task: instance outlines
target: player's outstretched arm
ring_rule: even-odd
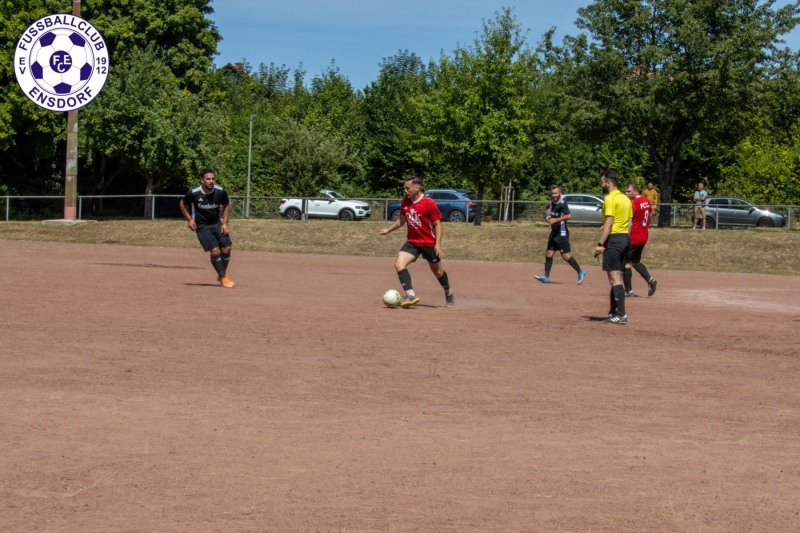
[[[383,236],[388,234],[403,226],[406,222],[406,219],[404,215],[400,215],[398,219],[391,225],[387,227],[381,229],[379,234]]]

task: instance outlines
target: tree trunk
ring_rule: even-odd
[[[152,195],[156,187],[155,181],[153,176],[149,173],[145,173],[146,182],[144,208],[143,217],[148,220],[152,214],[152,204],[154,200]]]
[[[672,190],[675,185],[675,178],[681,165],[681,146],[683,146],[683,140],[682,138],[675,141],[671,150],[667,150],[661,151],[651,150],[651,155],[658,165],[658,179],[661,186],[661,196],[658,201],[664,204],[672,203]],[[659,209],[658,214],[658,228],[669,227],[673,208],[668,209]]]
[[[474,226],[480,226],[482,217],[482,202],[484,194],[484,186],[481,182],[478,186],[477,195],[478,199],[475,208]],[[469,210],[467,208],[466,212],[468,217]]]

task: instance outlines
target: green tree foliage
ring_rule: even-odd
[[[597,109],[589,134],[611,136],[645,150],[658,172],[663,201],[671,201],[675,181],[682,164],[684,144],[693,136],[734,144],[742,131],[742,119],[757,107],[756,91],[772,56],[776,39],[797,25],[798,6],[793,4],[777,10],[771,8],[773,1],[739,0],[598,0],[579,10],[578,27],[588,31],[592,41],[570,39],[575,75],[566,89],[573,95],[595,103]],[[662,210],[660,223],[666,223],[669,212]]]
[[[256,189],[268,195],[287,195],[314,196],[321,187],[346,188],[350,186],[352,177],[357,171],[357,165],[352,162],[348,147],[344,145],[318,127],[303,123],[291,117],[271,116],[262,122],[264,127],[254,140],[254,162],[253,173]]]
[[[365,131],[367,173],[370,179],[369,186],[375,191],[389,195],[397,195],[399,181],[405,175],[411,173],[425,174],[429,168],[413,160],[413,149],[420,122],[419,109],[415,103],[428,89],[425,65],[418,56],[406,50],[386,59],[381,64],[378,78],[365,89],[363,107]]]
[[[760,204],[796,204],[800,195],[800,140],[797,136],[798,132],[795,125],[794,140],[791,144],[777,141],[769,129],[763,128],[755,129],[732,150],[734,158],[732,163],[721,168],[721,178],[716,187],[716,194],[740,196]]]
[[[225,142],[224,118],[212,109],[201,106],[196,96],[181,88],[177,78],[155,52],[137,52],[131,54],[131,61],[118,67],[114,76],[110,78],[95,105],[88,107],[82,114],[81,133],[90,158],[107,158],[115,161],[115,175],[98,175],[100,186],[107,187],[115,176],[123,176],[129,181],[142,183],[141,192],[152,194],[187,183],[187,176],[196,176],[196,170],[208,164],[215,165],[216,161],[210,145],[212,134],[220,141]]]
[[[508,180],[519,180],[530,158],[531,130],[533,122],[527,97],[532,78],[532,59],[526,47],[523,34],[510,9],[505,9],[492,20],[483,22],[483,31],[470,48],[458,47],[451,58],[444,55],[431,71],[432,89],[421,98],[420,141],[416,159],[422,162],[432,159],[434,154],[440,154],[451,168],[465,178],[481,199],[487,191],[498,190]]]
[[[108,45],[113,64],[124,63],[131,54],[149,48],[159,55],[180,81],[181,85],[197,93],[205,80],[205,76],[212,63],[212,57],[217,54],[217,45],[221,38],[215,26],[207,17],[214,12],[210,0],[95,0],[86,3],[82,10],[82,16],[93,23],[103,35]]]
[[[213,12],[209,0],[99,0],[82,4],[81,17],[91,21],[105,37],[112,60],[111,72],[104,92],[79,114],[81,142],[79,149],[81,164],[78,183],[81,191],[105,190],[115,182],[108,177],[120,174],[146,185],[136,192],[157,191],[175,179],[168,176],[164,158],[179,157],[169,165],[169,171],[187,167],[187,161],[195,159],[181,143],[191,143],[198,152],[208,141],[195,138],[201,130],[195,122],[201,115],[189,96],[203,87],[220,36],[207,15]],[[16,42],[26,27],[36,20],[49,14],[72,12],[72,1],[55,2],[6,0],[0,4],[0,116],[0,177],[7,190],[30,193],[58,193],[63,176],[66,115],[47,111],[32,104],[20,91],[14,76],[12,62]],[[140,86],[146,91],[139,97],[123,93],[114,94],[115,88]],[[154,70],[150,87],[144,89],[146,74],[136,62],[142,62]],[[154,86],[171,94],[168,98],[154,97]],[[117,124],[91,123],[99,117],[115,120]],[[178,131],[177,127],[193,127],[194,133]],[[98,136],[101,130],[112,135],[105,139]],[[130,111],[119,102],[134,104]],[[133,128],[128,133],[122,132],[122,125]],[[142,174],[130,176],[131,168]],[[137,71],[142,79],[135,81]]]
[[[17,42],[27,27],[36,20],[49,14],[71,12],[73,3],[65,1],[58,2],[7,0],[0,4],[0,182],[7,192],[25,194],[45,194],[63,187],[63,180],[64,144],[66,125],[66,115],[45,110],[32,103],[22,92],[16,80],[13,60]]]

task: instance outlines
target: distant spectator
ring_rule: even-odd
[[[642,191],[641,195],[649,202],[653,217],[655,217],[659,201],[659,192],[654,188],[654,184],[652,182],[648,182],[645,190]]]
[[[697,190],[694,192],[693,199],[695,203],[693,217],[693,229],[697,229],[697,227],[701,225],[702,229],[706,230],[706,208],[708,193],[704,188],[704,185],[701,181],[697,186]]]

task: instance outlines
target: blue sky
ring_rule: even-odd
[[[215,59],[217,66],[246,59],[255,69],[260,63],[284,65],[294,70],[302,64],[307,73],[307,81],[323,72],[333,61],[356,89],[362,89],[377,78],[380,62],[402,50],[413,52],[425,61],[438,58],[442,50],[448,54],[460,44],[469,46],[482,29],[482,21],[490,19],[505,6],[512,7],[518,23],[528,32],[527,43],[532,49],[550,27],[556,27],[558,41],[565,35],[576,35],[578,31],[574,24],[577,17],[577,9],[589,4],[589,0],[528,0],[514,4],[507,1],[483,0],[407,0],[400,2],[377,0],[217,0],[212,2],[215,13],[211,16],[223,38],[218,47],[220,54]],[[795,50],[800,42],[800,31],[795,31],[786,42]],[[790,0],[778,0],[775,5],[785,5]]]

